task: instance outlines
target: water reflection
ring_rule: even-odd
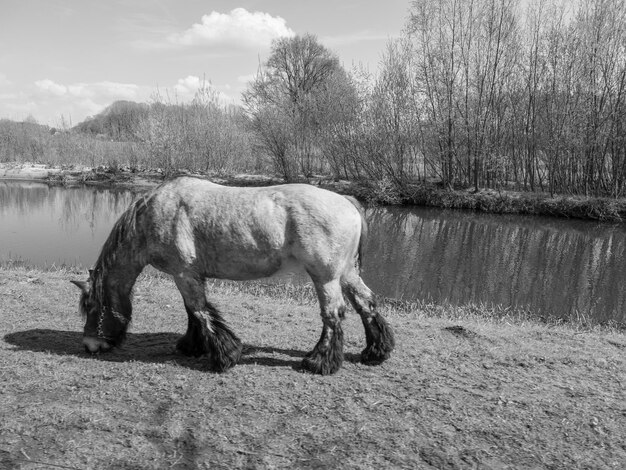
[[[612,320],[625,323],[626,292],[618,283],[626,269],[626,235],[624,226],[546,218],[490,215],[422,208],[370,208],[367,212],[370,234],[365,251],[365,280],[379,295],[410,300],[421,299],[459,304],[474,302],[528,307],[539,315],[566,318],[578,312],[601,321]],[[85,187],[79,188],[48,187],[44,183],[0,182],[0,261],[22,258],[38,265],[65,264],[92,265],[115,220],[130,204],[136,194],[126,190],[109,190]]]
[[[100,247],[106,238],[114,222],[132,201],[134,194],[127,190],[116,191],[85,187],[73,188],[51,187],[43,183],[0,181],[0,262],[12,259],[26,260],[37,265],[70,264],[89,266],[95,261]]]
[[[579,312],[602,321],[610,319],[623,322],[626,295],[617,283],[626,267],[624,227],[618,225],[535,217],[489,215],[421,208],[378,208],[367,211],[371,232],[366,251],[370,260],[364,276],[368,284],[379,293],[395,298],[447,301],[457,304],[478,302],[528,307],[540,315],[566,318]]]

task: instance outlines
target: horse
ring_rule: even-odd
[[[375,296],[360,277],[362,249],[367,227],[362,206],[355,199],[306,184],[289,184],[261,187],[231,187],[219,185],[204,179],[185,176],[165,182],[134,201],[115,223],[86,281],[70,281],[80,288],[79,311],[85,321],[82,341],[86,351],[93,354],[109,351],[123,342],[132,316],[132,290],[137,278],[145,266],[150,265],[172,277],[183,298],[188,321],[186,333],[176,342],[176,350],[184,355],[197,357],[206,355],[209,369],[218,372],[226,371],[237,363],[241,355],[242,343],[206,296],[205,280],[211,278],[243,281],[268,277],[282,270],[296,267],[307,272],[313,282],[320,306],[323,325],[320,340],[302,360],[302,369],[327,376],[340,369],[344,358],[342,321],[345,315],[346,297],[360,317],[365,331],[366,346],[360,356],[364,364],[378,364],[389,358],[395,344],[392,328],[377,310]]]

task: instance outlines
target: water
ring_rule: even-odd
[[[367,210],[370,233],[365,249],[364,280],[379,295],[407,300],[428,300],[436,302],[497,304],[527,308],[539,316],[568,318],[579,313],[601,322],[609,320],[625,322],[626,290],[621,288],[621,280],[626,269],[626,230],[620,225],[537,217],[505,216],[422,208],[402,208],[383,207]],[[42,266],[69,264],[91,267],[114,222],[136,196],[129,190],[49,187],[41,183],[0,181],[0,262],[16,259]]]
[[[128,207],[135,195],[127,190],[111,190],[83,187],[75,188],[49,187],[45,184],[33,182],[0,181],[0,262],[11,260],[22,260],[40,266],[61,265],[66,264],[90,267],[95,261],[99,251],[116,219]]]
[[[529,216],[510,216],[425,208],[385,208],[368,212],[371,235],[366,252],[373,261],[366,266],[364,277],[371,287],[389,297],[408,299],[422,299],[456,304],[477,303],[513,306],[529,309],[538,316],[568,318],[582,314],[602,323],[610,320],[626,322],[626,290],[620,285],[626,269],[626,231],[623,225]]]

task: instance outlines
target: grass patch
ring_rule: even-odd
[[[245,344],[242,360],[233,370],[221,375],[207,372],[203,358],[191,359],[173,354],[173,345],[187,325],[180,295],[167,277],[147,271],[136,285],[133,323],[126,345],[96,358],[86,354],[80,345],[82,325],[76,311],[78,292],[68,281],[85,270],[68,268],[49,270],[0,267],[0,468],[114,468],[119,469],[208,468],[618,468],[626,461],[625,418],[626,334],[603,327],[586,331],[571,325],[552,325],[499,315],[482,305],[455,310],[433,305],[383,302],[382,308],[396,332],[398,346],[392,358],[382,366],[367,367],[357,360],[364,345],[362,322],[350,311],[344,321],[346,362],[335,376],[321,377],[300,372],[299,362],[318,340],[321,323],[312,289],[254,283],[208,283],[208,293]]]

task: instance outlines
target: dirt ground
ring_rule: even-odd
[[[321,327],[316,305],[309,300],[277,295],[254,295],[243,289],[225,286],[210,289],[210,294],[245,344],[243,358],[235,368],[221,375],[206,371],[204,361],[175,355],[173,345],[186,326],[186,318],[178,292],[170,280],[149,275],[141,278],[135,290],[134,324],[123,348],[93,358],[81,346],[82,323],[77,313],[78,290],[67,281],[84,274],[0,268],[0,469],[323,468],[526,469],[626,468],[626,334],[611,330],[582,331],[573,327],[483,320],[476,318],[430,318],[422,312],[385,311],[396,332],[397,348],[392,358],[381,366],[366,367],[357,361],[365,340],[359,318],[351,311],[345,321],[346,362],[337,375],[322,377],[300,371],[301,358],[317,341]]]

